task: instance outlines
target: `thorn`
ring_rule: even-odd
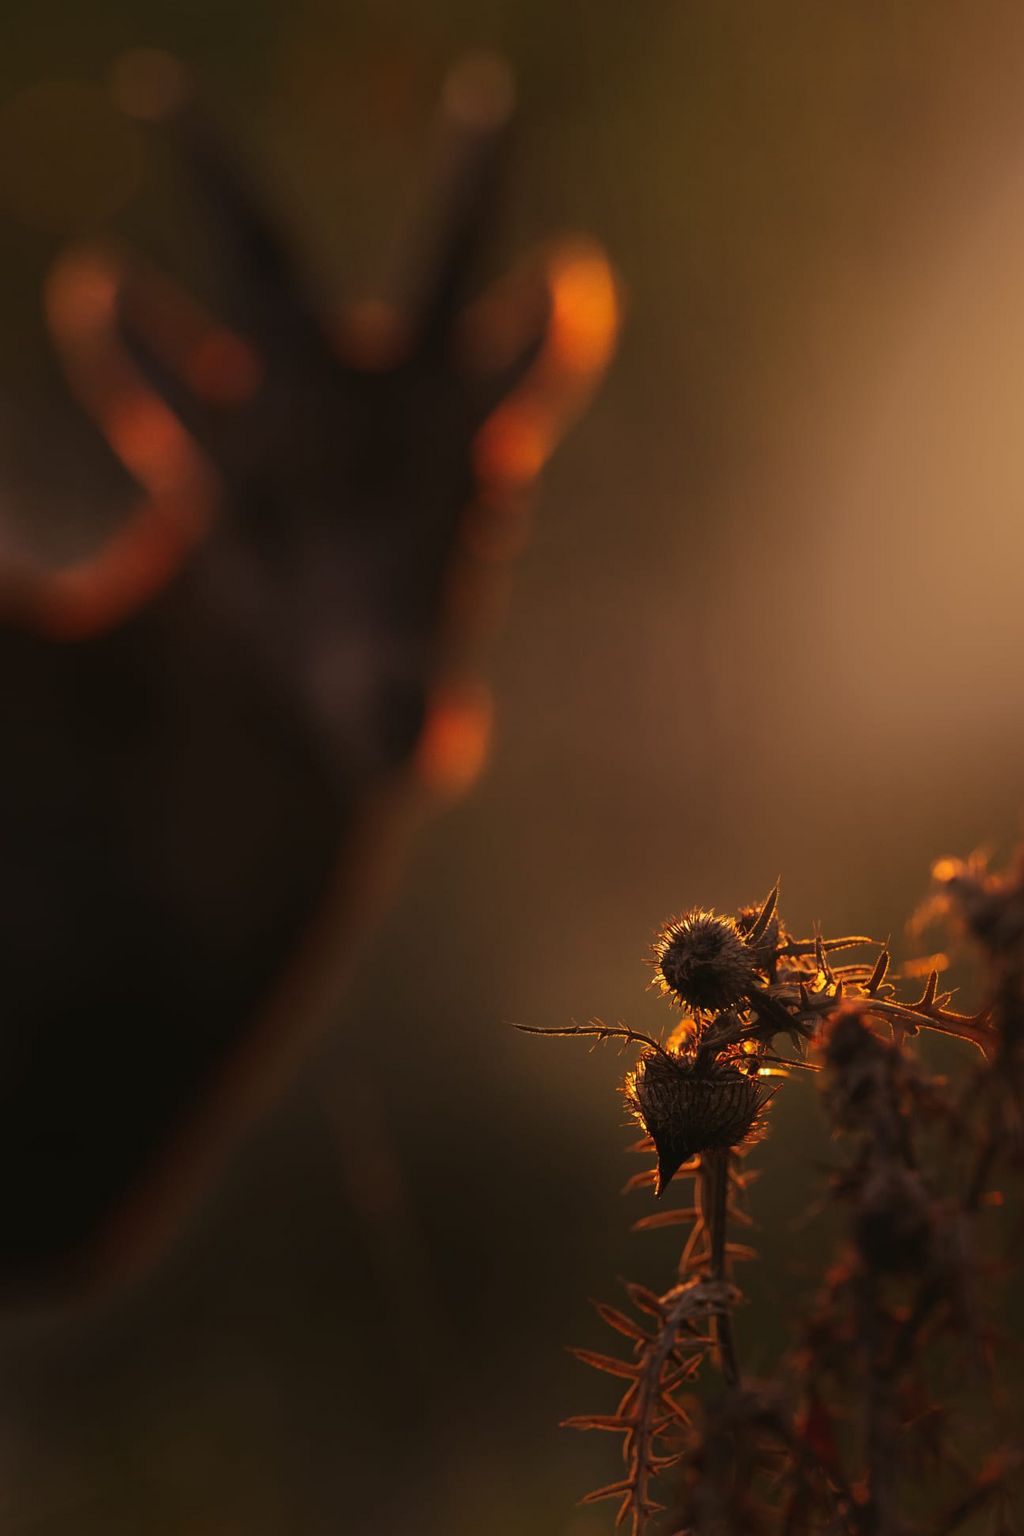
[[[692,1424],[692,1418],[668,1393],[663,1391],[660,1399],[668,1409],[672,1418],[688,1429]]]
[[[616,1483],[610,1484],[586,1494],[579,1502],[582,1506],[605,1499],[618,1496],[623,1493],[632,1493],[632,1482],[630,1478]]]
[[[659,1383],[659,1387],[662,1398],[667,1402],[672,1401],[668,1394],[684,1381],[692,1380],[698,1373],[701,1366],[704,1362],[704,1353],[700,1352],[687,1357],[677,1369],[664,1375]],[[713,1340],[709,1338],[705,1341],[706,1347],[711,1348]]]
[[[778,881],[766,898],[751,929],[745,936],[748,945],[754,945],[763,937],[777,909],[779,889]]]
[[[731,1199],[728,1203],[728,1213],[730,1217],[741,1225],[748,1228],[753,1228],[757,1225],[751,1215],[745,1210],[735,1205]]]
[[[872,972],[866,988],[869,995],[874,995],[884,980],[890,966],[891,958],[889,951],[883,948]]]
[[[624,1281],[624,1286],[634,1306],[650,1314],[660,1321],[664,1316],[664,1309],[660,1297],[648,1288],[636,1282]]]
[[[727,1243],[725,1247],[726,1255],[735,1261],[740,1262],[751,1261],[759,1257],[758,1251],[749,1245],[737,1243]]]
[[[568,1352],[583,1363],[603,1372],[630,1380],[637,1380],[640,1369],[638,1365],[583,1348],[570,1347]]]
[[[591,1303],[603,1321],[616,1331],[639,1343],[649,1343],[652,1337],[650,1333],[619,1310],[608,1304],[592,1299]]]
[[[638,1232],[682,1224],[695,1220],[699,1213],[697,1207],[686,1207],[656,1212],[641,1218],[633,1223],[630,1230]]]
[[[578,1415],[570,1417],[559,1422],[559,1428],[574,1428],[580,1430],[603,1430],[611,1432],[627,1432],[631,1427],[631,1420],[623,1419],[616,1415],[598,1415]]]

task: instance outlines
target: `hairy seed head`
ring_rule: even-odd
[[[656,938],[654,946],[654,961],[663,993],[670,994],[685,1007],[700,1012],[718,1012],[742,1000],[756,980],[756,956],[744,940],[733,919],[696,908],[669,922]]]
[[[624,1090],[628,1108],[654,1142],[658,1157],[656,1193],[661,1194],[679,1167],[697,1154],[732,1147],[747,1139],[765,1102],[764,1090],[758,1080],[732,1065],[719,1063],[699,1071],[692,1058],[660,1050],[645,1051],[625,1080]]]

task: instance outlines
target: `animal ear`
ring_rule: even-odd
[[[478,388],[482,419],[475,445],[476,471],[484,491],[512,491],[526,486],[539,472],[566,431],[587,404],[611,359],[619,324],[620,293],[613,271],[600,249],[587,241],[557,245],[543,259],[531,282],[519,281],[517,297],[497,289],[468,314],[464,345],[481,360],[491,359]]]
[[[594,391],[611,357],[619,322],[620,301],[614,274],[600,250],[587,242],[558,247],[496,285],[462,316],[457,346],[464,369],[473,376],[472,390],[479,426],[473,448],[477,492],[463,526],[460,558],[472,568],[469,582],[451,584],[460,595],[463,618],[475,607],[477,624],[487,618],[494,569],[519,553],[529,536],[529,498],[522,495]],[[471,785],[484,759],[492,714],[489,694],[479,680],[464,674],[444,679],[429,700],[425,727],[415,757],[420,779],[446,797],[458,795]]]
[[[56,263],[47,282],[46,307],[49,327],[72,388],[129,474],[144,488],[147,497],[99,551],[71,565],[53,570],[26,564],[0,572],[0,614],[6,622],[59,639],[81,639],[110,628],[139,609],[167,584],[207,532],[219,497],[217,478],[195,441],[165,401],[149,385],[127,349],[117,312],[126,268],[115,255],[96,250],[72,250]]]

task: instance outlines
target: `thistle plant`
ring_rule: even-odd
[[[624,1392],[614,1413],[577,1415],[567,1425],[621,1436],[625,1473],[583,1500],[615,1499],[618,1523],[638,1536],[666,1509],[665,1529],[694,1536],[905,1536],[979,1530],[1000,1536],[1019,1530],[1011,1500],[1024,1454],[1006,1395],[994,1385],[1000,1274],[1006,1270],[1004,1197],[995,1180],[1014,1182],[1024,1167],[1024,860],[1007,875],[992,875],[979,863],[936,865],[936,887],[920,921],[940,919],[972,940],[985,962],[987,1001],[976,1014],[959,1012],[932,968],[918,994],[905,997],[888,949],[863,935],[795,937],[780,920],[777,885],[762,903],[729,916],[694,908],[666,924],[652,946],[655,984],[678,1017],[662,1039],[600,1019],[556,1029],[521,1026],[527,1033],[618,1043],[637,1052],[622,1085],[626,1109],[642,1133],[633,1150],[653,1155],[655,1165],[627,1182],[663,1201],[670,1188],[687,1190],[684,1200],[641,1217],[637,1229],[680,1226],[685,1234],[676,1275],[664,1291],[627,1281],[628,1309],[598,1303],[600,1317],[628,1343],[622,1355],[575,1350],[582,1362],[623,1380]],[[739,1357],[732,1319],[741,1298],[734,1265],[757,1255],[734,1231],[747,1225],[748,1152],[768,1132],[771,1102],[789,1080],[814,1074],[839,1154],[818,1206],[841,1210],[843,1237],[769,1382],[749,1380]],[[959,1072],[953,1081],[931,1075],[916,1048],[921,1031],[952,1038]]]

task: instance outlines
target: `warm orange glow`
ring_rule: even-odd
[[[467,791],[478,778],[486,762],[490,743],[493,714],[492,697],[482,685],[463,684],[448,689],[438,696],[429,709],[427,721],[417,748],[416,767],[420,779],[430,790],[443,796],[455,798]]]
[[[691,1016],[682,1018],[674,1027],[670,1033],[665,1043],[666,1049],[672,1052],[678,1052],[684,1049],[693,1038],[696,1032],[696,1022]]]
[[[933,972],[941,972],[949,967],[950,962],[948,955],[942,952],[932,954],[908,960],[901,965],[900,970],[906,978],[927,977]]]
[[[517,405],[513,400],[494,413],[479,434],[477,441],[477,462],[479,470],[485,479],[509,486],[521,486],[530,483],[541,471],[553,447],[553,435],[538,406],[533,401],[525,400]]]
[[[111,447],[136,479],[155,488],[169,479],[173,481],[180,476],[187,451],[187,444],[183,430],[173,416],[152,397],[139,393],[111,403],[105,422],[105,434]]]
[[[617,329],[618,307],[615,285],[609,265],[599,250],[582,247],[567,253],[555,262],[552,276],[553,308],[551,327],[552,346],[561,367],[590,376],[601,372],[609,362]]]
[[[250,345],[218,321],[170,279],[136,263],[121,272],[118,293],[122,322],[167,368],[185,381],[201,398],[215,405],[234,405],[249,399],[262,384],[264,369],[262,361]]]
[[[96,555],[61,570],[25,569],[4,571],[0,577],[0,603],[10,618],[60,639],[80,639],[122,621],[168,583],[208,528],[217,496],[215,476],[197,446],[161,399],[146,385],[119,338],[116,314],[124,276],[116,262],[95,253],[74,253],[58,263],[51,274],[46,295],[49,323],[73,388],[130,474],[145,488],[150,498]]]
[[[263,379],[264,367],[253,349],[226,328],[216,328],[198,341],[185,365],[185,375],[197,394],[216,405],[236,405],[244,402],[256,393]]]
[[[99,328],[112,323],[117,293],[117,269],[114,262],[96,253],[80,253],[59,262],[51,273],[46,295],[48,319],[55,332],[70,342],[78,342],[91,335]]]
[[[508,489],[526,486],[536,477],[564,432],[583,408],[611,356],[618,325],[618,303],[614,279],[608,263],[597,249],[583,245],[566,248],[549,259],[545,274],[550,312],[545,340],[537,360],[518,389],[490,416],[476,438],[476,467],[483,484]]]
[[[960,872],[962,867],[957,859],[943,858],[934,863],[931,871],[933,879],[941,883],[945,883],[952,879]]]
[[[36,595],[34,618],[38,626],[55,639],[78,640],[107,627],[115,620],[126,615],[167,584],[180,565],[181,543],[198,538],[203,529],[196,509],[186,504],[176,516],[168,508],[149,503],[109,542],[98,556],[49,575]]]

